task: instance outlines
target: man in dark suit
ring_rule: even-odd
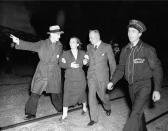
[[[141,21],[137,20],[132,20],[129,22],[128,29],[128,36],[130,43],[123,48],[121,52],[119,64],[113,76],[111,81],[107,86],[108,90],[112,90],[113,87],[117,82],[120,79],[125,75],[125,77],[129,84],[129,92],[132,104],[132,110],[130,116],[127,121],[124,128],[124,131],[147,131],[147,129],[145,123],[144,112],[143,110],[146,103],[149,99],[151,90],[151,79],[153,76],[154,82],[154,90],[153,95],[152,97],[154,102],[159,100],[160,98],[160,93],[159,91],[161,86],[162,78],[162,70],[160,61],[157,56],[155,49],[151,46],[143,42],[140,38],[143,32],[146,31],[146,27]]]
[[[106,86],[109,81],[109,76],[113,76],[112,75],[115,70],[116,66],[116,64],[114,56],[112,49],[110,45],[105,43],[101,41],[100,36],[100,34],[98,30],[91,30],[89,33],[89,39],[91,43],[87,47],[87,53],[88,57],[85,58],[89,61],[88,62],[89,66],[87,74],[88,83],[89,91],[89,98],[90,116],[91,120],[88,124],[89,127],[97,122],[98,122],[98,105],[96,95],[98,95],[98,96],[102,102],[107,115],[108,117],[111,113],[111,106],[109,96],[110,95],[106,94]],[[109,73],[109,69],[110,67],[110,71]]]

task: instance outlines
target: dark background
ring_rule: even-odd
[[[21,0],[22,1],[6,1],[0,2],[0,5],[3,5],[3,9],[8,9],[4,11],[0,10],[0,48],[1,52],[0,53],[1,65],[5,65],[4,64],[6,60],[6,56],[9,56],[14,63],[31,64],[37,65],[38,57],[36,53],[32,53],[25,51],[17,51],[10,48],[11,39],[9,38],[9,34],[11,33],[24,40],[35,42],[41,39],[45,39],[49,36],[46,33],[50,25],[60,24],[62,29],[65,33],[62,35],[61,40],[65,50],[69,48],[69,41],[70,37],[75,36],[79,37],[83,45],[83,49],[85,50],[88,43],[88,33],[90,29],[96,29],[100,30],[101,36],[103,41],[109,43],[112,41],[119,44],[121,48],[128,43],[127,32],[127,26],[130,19],[137,19],[142,21],[147,26],[147,30],[142,36],[142,40],[150,44],[156,48],[158,55],[162,62],[165,70],[166,70],[167,60],[168,55],[167,51],[168,19],[167,21],[168,11],[168,1],[128,1],[124,0],[116,1],[111,0],[107,1],[52,1],[42,1],[38,0],[34,1],[29,0],[25,1]],[[13,11],[8,11],[13,8]],[[16,19],[16,17],[20,17]]]

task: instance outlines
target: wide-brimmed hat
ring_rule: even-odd
[[[55,33],[59,33],[60,34],[64,33],[64,32],[60,30],[60,26],[58,25],[54,25],[49,27],[49,32],[46,33],[48,34]]]
[[[140,21],[138,20],[130,20],[129,23],[128,27],[132,27],[136,29],[140,32],[142,33],[143,32],[147,30],[146,26]]]

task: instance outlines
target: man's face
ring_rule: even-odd
[[[52,40],[54,41],[52,42],[56,42],[59,41],[60,37],[60,33],[51,33],[50,35]]]
[[[89,41],[92,42],[90,43],[94,45],[98,42],[99,38],[98,40],[98,34],[97,34],[94,32],[90,32],[89,35]]]
[[[132,43],[138,40],[139,40],[139,39],[142,34],[143,33],[141,33],[136,29],[132,27],[129,27],[128,30],[128,37],[130,42]]]

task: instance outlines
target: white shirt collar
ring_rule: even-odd
[[[97,46],[97,49],[99,47],[102,41],[101,40],[97,42],[94,46],[94,47]]]
[[[78,51],[79,50],[71,50],[72,53],[75,59],[77,59]]]

